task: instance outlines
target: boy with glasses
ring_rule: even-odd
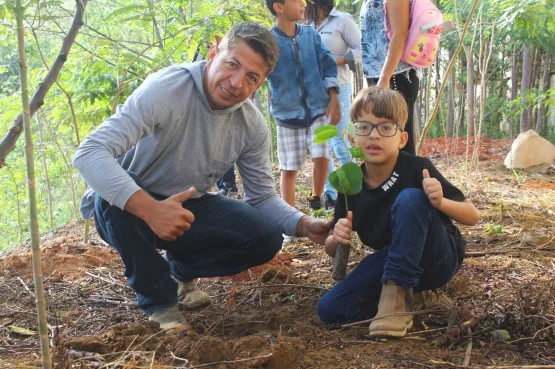
[[[374,86],[361,91],[355,100],[351,109],[351,119],[355,122],[356,130],[355,144],[361,147],[366,157],[361,167],[363,174],[363,189],[359,194],[348,196],[349,212],[345,212],[345,197],[340,193],[335,211],[334,227],[326,242],[326,252],[333,257],[338,242],[349,245],[352,230],[357,231],[362,242],[377,251],[362,260],[360,264],[319,301],[318,314],[325,323],[340,323],[377,317],[370,325],[370,335],[403,337],[412,326],[413,292],[439,288],[447,283],[459,270],[465,254],[466,242],[452,220],[468,225],[475,225],[479,219],[478,211],[459,189],[446,180],[428,159],[411,155],[401,150],[407,142],[407,133],[404,129],[408,116],[407,105],[402,95],[395,91]]]

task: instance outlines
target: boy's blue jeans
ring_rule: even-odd
[[[329,161],[328,176],[325,183],[324,195],[336,201],[337,195],[335,190],[331,185],[329,181],[329,174],[335,170],[332,152],[333,152],[340,163],[340,165],[344,165],[350,161],[350,154],[348,150],[350,146],[346,132],[344,136],[342,137],[343,130],[346,128],[350,119],[350,112],[352,88],[350,83],[340,85],[340,89],[339,100],[341,112],[341,120],[336,126],[339,132],[337,136],[331,139],[329,142],[330,149],[329,154]]]
[[[139,307],[149,315],[157,310],[177,303],[177,284],[170,276],[182,281],[189,281],[195,278],[233,275],[254,266],[263,264],[271,260],[281,248],[283,239],[280,229],[265,219],[258,210],[245,203],[219,195],[206,194],[200,198],[184,201],[183,206],[194,214],[195,219],[190,229],[175,241],[171,242],[160,239],[143,220],[132,214],[113,206],[97,195],[95,201],[95,221],[99,236],[118,251],[125,265],[125,274],[136,294]],[[158,249],[166,250],[167,262],[160,254]],[[131,172],[131,177],[142,187],[139,178]],[[161,200],[159,196],[152,194],[156,199]]]
[[[376,315],[382,287],[389,280],[406,289],[412,287],[417,291],[436,289],[446,284],[456,273],[460,266],[457,247],[452,236],[448,234],[437,213],[422,190],[412,188],[403,190],[398,196],[392,207],[392,244],[364,258],[358,266],[321,298],[318,304],[318,313],[321,320],[329,324],[361,320],[370,318]]]

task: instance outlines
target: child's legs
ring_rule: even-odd
[[[288,128],[277,125],[277,136],[278,156],[281,172],[281,178],[280,182],[281,188],[281,196],[287,203],[293,206],[295,205],[295,181],[298,170],[301,170],[306,159],[307,149],[307,128]]]
[[[290,205],[295,207],[295,197],[296,181],[297,171],[289,170],[291,171],[285,170],[281,170],[281,176],[280,181],[281,195],[282,199]]]
[[[328,172],[329,158],[328,160],[329,153],[328,144],[327,142],[319,144],[312,142],[315,136],[314,131],[319,127],[327,124],[327,118],[324,115],[312,123],[312,124],[307,130],[307,145],[310,149],[310,153],[314,163],[313,172],[313,190],[312,195],[322,197],[324,191],[324,187]]]
[[[314,165],[313,170],[313,187],[312,194],[315,196],[322,197],[324,191],[324,187],[327,176],[328,170],[329,160],[326,158],[313,158]]]
[[[414,287],[418,290],[434,289],[445,285],[455,274],[458,270],[459,266],[457,246],[452,236],[448,234],[437,213],[422,190],[412,188],[401,191],[392,207],[392,242],[390,246],[382,280],[383,285],[391,280],[403,288]]]
[[[382,281],[383,270],[387,257],[388,249],[384,248],[366,257],[359,263],[357,267],[346,276],[345,280],[341,281],[336,285],[321,298],[318,304],[318,313],[321,320],[327,324],[342,323],[365,319],[375,316],[382,288]]]
[[[340,85],[339,101],[341,110],[341,119],[336,127],[338,130],[338,135],[329,141],[330,144],[328,174],[325,185],[324,194],[330,197],[331,199],[336,200],[337,194],[329,182],[329,174],[335,170],[332,153],[333,152],[341,165],[348,163],[351,159],[348,149],[350,146],[347,135],[346,129],[350,119],[349,116],[351,101],[352,88],[350,83]],[[345,134],[343,137],[343,132],[345,129]]]

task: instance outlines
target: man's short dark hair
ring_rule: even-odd
[[[285,3],[285,0],[265,0],[266,5],[272,15],[277,16],[277,15],[273,7],[274,3],[278,3],[283,4]]]
[[[279,55],[279,47],[275,38],[271,32],[263,26],[257,23],[251,22],[243,22],[235,25],[225,34],[218,47],[221,51],[232,49],[238,41],[244,41],[253,51],[262,56],[268,69],[266,75],[269,75],[273,70],[277,62]]]

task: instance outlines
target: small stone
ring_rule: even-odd
[[[507,330],[495,330],[490,333],[492,337],[494,340],[503,341],[507,341],[511,339],[511,337]]]

